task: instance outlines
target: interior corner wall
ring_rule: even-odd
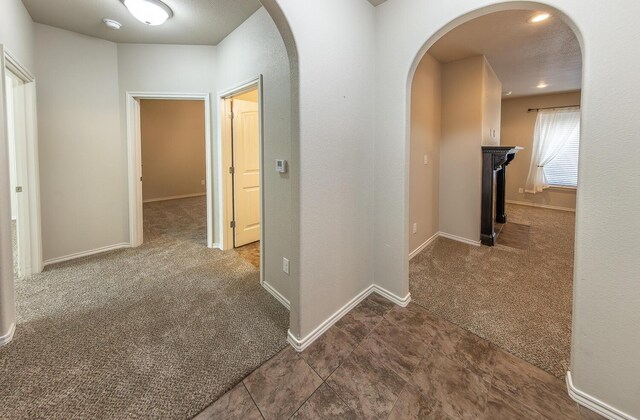
[[[469,58],[444,64],[442,68],[442,136],[440,148],[440,231],[444,233],[475,242],[479,242],[480,230],[481,172],[481,144],[483,136],[483,116],[484,66],[485,60],[483,56],[475,56]]]
[[[293,298],[293,279],[282,271],[282,257],[292,258],[292,188],[291,171],[285,174],[275,173],[274,164],[275,159],[284,159],[292,163],[291,102],[291,90],[289,61],[284,43],[273,20],[264,8],[261,8],[217,45],[216,83],[218,92],[227,91],[259,76],[263,75],[263,165],[264,223],[264,280],[290,302]],[[216,153],[220,149],[217,142],[215,148]]]
[[[439,185],[440,175],[439,171],[440,155],[441,120],[441,64],[427,53],[420,62],[414,75],[411,87],[410,190],[409,218],[410,228],[409,250],[413,252],[439,232]],[[413,223],[416,223],[417,231],[413,232]],[[426,155],[428,163],[423,162]]]
[[[45,261],[128,242],[128,225],[126,201],[127,170],[125,145],[118,128],[120,123],[118,93],[117,49],[114,43],[35,23],[37,91],[43,257]]]
[[[142,189],[143,201],[155,201],[206,194],[205,123],[205,106],[203,100],[140,100],[141,153],[142,157],[143,179]]]
[[[376,37],[374,7],[365,0],[324,0],[320,2],[302,2],[298,0],[278,0],[297,43],[300,101],[299,106],[300,141],[299,146],[299,204],[300,208],[299,259],[291,264],[299,264],[299,295],[300,319],[290,326],[290,332],[298,339],[306,337],[373,283],[373,163],[375,61],[374,46]]]
[[[519,187],[524,189],[528,175],[532,152],[534,131],[537,113],[533,112],[527,112],[528,108],[554,107],[580,104],[582,94],[578,91],[573,92],[544,95],[538,95],[505,99],[502,103],[502,144],[520,146],[524,148],[511,163],[508,167],[507,172],[506,200],[512,201],[551,206],[569,209],[575,209],[576,203],[576,190],[564,188],[560,189],[552,187],[536,194],[524,193],[519,193]]]
[[[640,11],[640,2],[616,0],[604,9],[600,0],[546,0],[544,6],[537,2],[505,2],[498,0],[459,0],[452,2],[437,0],[388,0],[376,8],[376,33],[375,204],[375,236],[376,252],[373,258],[377,280],[400,292],[408,290],[407,236],[408,216],[407,181],[408,133],[407,128],[408,80],[416,59],[429,47],[428,43],[457,25],[483,14],[515,8],[534,10],[545,8],[575,29],[583,51],[582,117],[579,171],[580,187],[577,198],[571,372],[575,389],[631,417],[640,417],[640,402],[637,391],[640,387],[640,359],[636,355],[640,344],[639,279],[640,217],[629,217],[637,214],[640,207],[640,189],[629,187],[640,185],[640,167],[637,163],[640,147],[637,134],[640,130],[636,103],[640,93],[636,70],[640,67],[640,54],[629,54],[629,45],[640,44],[640,25],[636,22]],[[305,70],[301,68],[300,79],[305,78]]]

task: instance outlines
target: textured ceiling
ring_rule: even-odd
[[[36,22],[120,43],[148,43],[173,44],[216,45],[250,16],[261,7],[259,0],[162,0],[174,11],[174,16],[161,26],[150,27],[136,20],[119,0],[22,0],[32,18]],[[102,22],[105,17],[119,21],[124,26],[119,30],[113,30],[106,27]]]
[[[477,55],[485,55],[502,83],[504,91],[512,91],[512,96],[519,96],[577,90],[581,88],[581,71],[582,63],[580,46],[572,30],[561,20],[553,17],[538,24],[526,23],[534,12],[521,10],[514,10],[489,14],[468,22],[453,29],[434,44],[429,53],[440,62],[445,63]],[[549,87],[540,90],[536,86],[543,80]]]

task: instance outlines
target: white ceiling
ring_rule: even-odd
[[[161,26],[148,26],[136,20],[119,0],[22,0],[32,18],[36,22],[119,43],[147,43],[172,44],[216,45],[257,10],[261,7],[260,0],[162,0],[174,11],[174,16]],[[118,30],[113,30],[106,27],[101,21],[105,18],[115,19],[124,26]]]
[[[526,22],[534,12],[521,10],[513,10],[494,13],[477,18],[453,29],[434,44],[429,53],[440,62],[445,63],[477,55],[485,55],[503,85],[503,91],[513,91],[511,97],[578,90],[581,86],[581,71],[582,63],[580,46],[572,30],[558,18],[553,17],[538,24],[530,24]],[[543,90],[535,87],[542,81],[546,82],[549,86]]]

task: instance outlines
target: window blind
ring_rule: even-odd
[[[550,186],[560,186],[577,187],[578,163],[580,132],[579,127],[574,132],[567,143],[554,159],[544,166],[544,173]]]

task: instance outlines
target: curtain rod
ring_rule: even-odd
[[[569,105],[567,106],[548,107],[538,108],[529,108],[527,112],[536,112],[542,110],[554,109],[573,108],[580,108],[580,105]]]

